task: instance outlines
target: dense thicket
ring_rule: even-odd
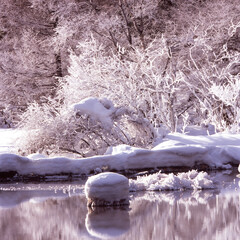
[[[228,129],[234,132],[239,131],[240,44],[240,8],[237,0],[216,0],[210,1],[190,0],[143,0],[139,1],[131,0],[102,1],[74,0],[49,1],[37,0],[5,1],[0,5],[0,40],[1,44],[0,55],[0,103],[2,118],[10,122],[21,120],[20,125],[32,130],[27,142],[22,143],[22,150],[31,151],[48,149],[58,151],[63,149],[84,155],[102,152],[109,145],[123,143],[139,146],[147,146],[153,142],[156,135],[153,129],[163,125],[175,132],[179,126],[183,128],[190,124],[203,125],[214,124],[219,132]],[[112,129],[104,129],[99,122],[89,123],[89,116],[76,117],[69,109],[71,105],[87,97],[107,98],[113,102],[117,108],[125,109],[122,114],[113,120],[114,124]]]

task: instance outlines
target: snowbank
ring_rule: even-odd
[[[122,145],[110,148],[105,155],[79,159],[72,159],[63,157],[45,158],[42,156],[34,155],[34,157],[23,157],[18,155],[0,152],[0,172],[16,171],[20,174],[37,174],[41,175],[50,174],[70,173],[77,174],[85,173],[87,174],[97,168],[104,169],[113,170],[141,169],[163,167],[186,167],[193,168],[199,165],[203,164],[212,169],[230,169],[232,164],[240,164],[240,134],[217,134],[209,136],[190,136],[182,134],[168,134],[159,144],[152,149],[143,149]]]

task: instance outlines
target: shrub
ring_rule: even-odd
[[[19,140],[18,144],[21,153],[26,154],[37,152],[41,152],[46,154],[69,153],[85,157],[97,154],[103,154],[109,146],[120,144],[126,144],[136,146],[149,146],[152,142],[154,138],[154,132],[147,120],[139,118],[137,115],[125,108],[116,107],[110,116],[111,125],[104,119],[95,118],[90,114],[84,112],[74,111],[72,107],[66,106],[57,107],[56,103],[52,102],[51,104],[45,104],[41,106],[34,102],[22,116],[20,127],[24,129],[24,133]],[[99,104],[103,104],[103,108],[107,109],[109,101],[102,99]]]

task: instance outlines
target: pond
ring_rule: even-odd
[[[218,182],[217,187],[211,190],[197,191],[140,192],[130,194],[130,206],[123,208],[99,208],[92,210],[87,209],[87,202],[83,191],[84,187],[84,181],[75,182],[55,183],[27,184],[22,183],[6,184],[0,184],[0,232],[1,240],[30,240],[81,239],[132,239],[130,240],[171,239],[238,239],[240,232],[240,196],[239,177],[237,172],[229,172],[222,172],[210,173]]]

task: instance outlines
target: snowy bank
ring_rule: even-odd
[[[145,149],[122,145],[110,148],[105,155],[91,157],[78,159],[74,159],[63,157],[56,157],[50,158],[42,156],[24,157],[14,154],[4,153],[0,153],[0,172],[15,171],[21,175],[34,174],[42,175],[49,174],[73,173],[74,174],[87,174],[96,169],[100,169],[115,170],[119,171],[131,169],[137,169],[175,167],[183,167],[194,168],[198,166],[204,165],[212,169],[227,169],[231,168],[231,164],[240,164],[240,134],[217,134],[209,136],[190,136],[182,134],[168,134],[165,138],[152,149]]]

